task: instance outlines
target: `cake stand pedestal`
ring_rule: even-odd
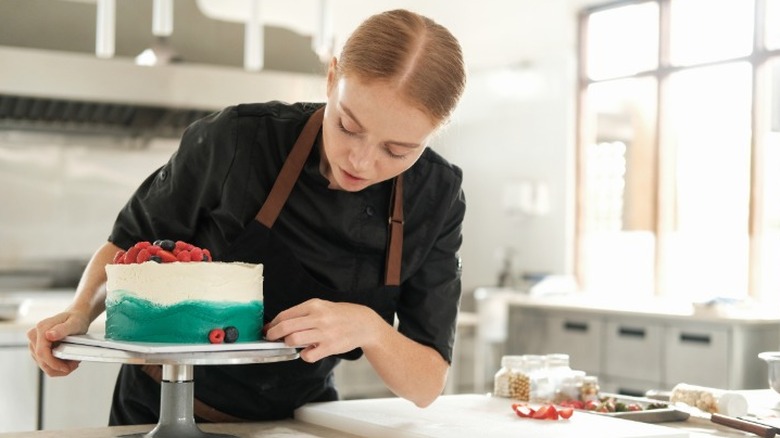
[[[85,361],[136,364],[162,365],[162,377],[159,421],[155,428],[146,434],[123,435],[127,437],[160,438],[237,438],[233,435],[206,433],[199,429],[194,419],[194,387],[193,366],[198,365],[218,365],[264,363],[292,360],[299,357],[296,348],[268,348],[269,344],[260,343],[230,344],[234,348],[246,345],[247,350],[222,350],[165,352],[164,348],[156,349],[152,347],[140,351],[122,350],[122,343],[116,343],[110,348],[100,345],[86,345],[79,343],[73,343],[65,341],[53,348],[54,356],[63,359]]]

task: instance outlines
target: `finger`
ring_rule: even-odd
[[[307,347],[300,351],[300,356],[302,360],[309,363],[313,363],[318,361],[332,354],[327,351],[328,350],[321,345],[323,344],[314,344]]]
[[[282,321],[294,318],[305,316],[311,313],[322,300],[316,299],[311,299],[282,311],[270,322],[266,325],[270,327],[274,326]]]
[[[296,333],[311,330],[317,327],[317,318],[314,318],[309,315],[302,316],[280,321],[276,324],[268,328],[266,332],[266,338],[270,340],[279,340],[284,338],[286,343],[288,337]]]

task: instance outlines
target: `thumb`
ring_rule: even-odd
[[[62,332],[56,329],[57,328],[53,328],[48,330],[43,334],[48,341],[53,342],[61,340],[64,336],[60,333]]]
[[[48,341],[53,342],[61,340],[70,334],[70,331],[67,326],[67,321],[56,325],[45,331],[44,335]]]

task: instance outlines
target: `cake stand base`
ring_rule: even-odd
[[[277,343],[261,342],[240,344],[208,344],[208,350],[203,350],[203,345],[195,346],[171,344],[148,345],[150,344],[112,341],[89,335],[80,335],[67,337],[53,349],[53,355],[61,359],[142,365],[147,364],[162,365],[162,371],[159,422],[149,433],[122,435],[126,437],[159,438],[239,438],[232,435],[206,433],[199,429],[194,420],[194,380],[193,365],[228,365],[268,363],[292,360],[299,358],[296,348]]]
[[[161,393],[159,422],[154,429],[147,433],[124,435],[122,437],[145,438],[238,438],[233,435],[205,433],[197,425],[194,419],[194,386],[192,365],[179,365],[163,364],[163,379],[161,383]]]

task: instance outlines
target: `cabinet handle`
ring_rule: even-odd
[[[617,393],[618,394],[626,396],[635,397],[644,397],[646,393],[646,391],[624,388],[618,388]]]
[[[587,323],[579,322],[573,322],[568,321],[564,322],[564,330],[568,331],[587,332],[588,330],[588,325]]]
[[[683,343],[685,342],[709,345],[711,342],[711,338],[709,335],[705,335],[691,334],[681,333],[679,337],[680,342]]]
[[[644,338],[646,334],[644,329],[636,328],[632,328],[620,327],[618,330],[618,334],[621,336],[631,337]]]

